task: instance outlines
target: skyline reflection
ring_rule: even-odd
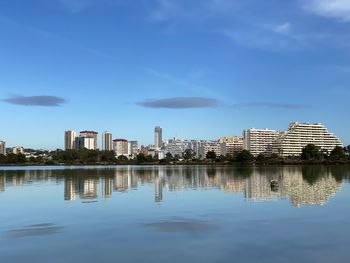
[[[202,190],[215,189],[227,193],[242,194],[245,200],[252,202],[285,199],[289,200],[290,204],[295,207],[326,204],[331,196],[333,196],[338,192],[345,180],[349,180],[350,176],[347,167],[316,167],[309,166],[305,167],[297,166],[273,167],[239,167],[217,166],[151,166],[147,167],[128,166],[120,167],[92,169],[22,170],[0,170],[0,196],[8,188],[29,185],[34,183],[51,182],[59,185],[63,184],[63,199],[70,202],[79,199],[83,201],[98,201],[99,197],[106,199],[111,198],[119,192],[128,192],[146,186],[154,187],[154,202],[161,203],[166,199],[165,192],[182,191],[189,189],[197,189]]]

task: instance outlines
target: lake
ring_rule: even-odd
[[[345,166],[329,166],[239,167],[219,166],[112,166],[92,167],[0,167],[0,262],[31,262],[35,263],[74,262],[264,262],[350,262],[350,168]]]

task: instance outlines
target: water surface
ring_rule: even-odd
[[[350,189],[349,185],[350,167],[254,167],[186,166],[112,166],[108,167],[0,167],[0,263],[15,262],[146,262],[349,262],[350,254],[348,247],[350,243]]]

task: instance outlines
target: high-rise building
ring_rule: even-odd
[[[138,152],[138,142],[136,141],[128,141],[128,156],[132,158],[135,158],[137,156]]]
[[[244,145],[243,141],[243,137],[239,136],[230,136],[228,137],[221,137],[219,140],[219,141],[224,149],[225,155],[232,155],[243,150],[243,145]]]
[[[289,129],[285,132],[280,135],[273,147],[273,152],[278,154],[283,157],[294,156],[298,156],[302,153],[302,149],[309,144],[312,144],[319,147],[324,152],[329,154],[336,146],[344,147],[339,139],[332,133],[329,132],[323,124],[319,123],[312,124],[308,123],[300,123],[294,122],[289,124]]]
[[[104,133],[103,131],[102,138],[102,150],[107,151],[112,151],[113,147],[112,149],[112,134],[109,132],[105,131]]]
[[[165,146],[165,153],[169,153],[173,156],[177,156],[182,157],[183,154],[188,147],[188,143],[181,139],[176,137],[175,137],[171,139],[170,139]]]
[[[0,155],[5,155],[6,153],[6,145],[5,141],[0,141]]]
[[[78,148],[76,147],[76,143],[77,133],[76,132],[71,130],[66,130],[68,131],[65,131],[64,145],[65,150],[72,150]]]
[[[154,130],[154,140],[155,148],[157,149],[161,148],[163,144],[162,137],[162,128],[160,126],[156,126]]]
[[[117,157],[123,155],[127,157],[129,157],[128,154],[128,141],[125,139],[116,139],[114,140],[113,141],[113,149],[115,152]]]
[[[80,132],[79,145],[80,143],[79,147],[80,149],[85,148],[91,149],[93,150],[97,150],[98,148],[98,142],[97,135],[98,137],[98,132],[92,131],[82,131]],[[91,140],[86,140],[86,138],[88,138]],[[85,146],[88,145],[89,147]],[[90,146],[93,145],[92,147]]]
[[[252,155],[256,156],[260,154],[261,153],[268,156],[272,154],[272,151],[273,145],[281,133],[275,130],[265,129],[258,129],[252,128],[250,129],[244,130],[243,135],[244,145],[244,149],[250,151]]]

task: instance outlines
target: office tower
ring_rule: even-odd
[[[113,149],[115,152],[117,157],[123,155],[127,157],[129,157],[128,154],[128,141],[124,139],[116,139],[114,140],[113,141]]]
[[[327,130],[323,124],[319,123],[312,124],[308,123],[300,123],[294,122],[290,124],[288,130],[282,134],[277,140],[273,148],[274,153],[276,153],[283,157],[294,156],[298,156],[302,153],[302,149],[309,144],[312,144],[318,147],[324,152],[329,154],[336,146],[343,147],[343,145],[339,139],[332,133]]]
[[[80,149],[85,148],[95,150],[99,149],[98,148],[98,142],[97,135],[98,137],[98,132],[92,131],[82,131],[80,132],[79,145],[80,143],[79,147]]]
[[[102,150],[107,151],[112,151],[113,147],[112,149],[112,134],[109,132],[105,131],[104,133],[103,131],[102,138]]]
[[[244,130],[243,135],[244,145],[244,149],[250,151],[252,155],[256,156],[260,154],[261,153],[268,156],[272,154],[272,151],[273,145],[281,133],[275,130],[265,129],[258,129],[252,128],[250,129]]]
[[[77,148],[76,146],[76,142],[77,134],[76,132],[71,130],[67,130],[66,132],[65,130],[64,145],[65,145],[64,148],[66,150],[72,150]]]
[[[155,148],[157,149],[161,148],[163,143],[162,140],[162,128],[158,126],[156,126],[154,130],[154,140]]]
[[[5,155],[6,153],[6,145],[5,141],[0,141],[0,155]]]
[[[239,136],[231,136],[227,137],[221,137],[219,140],[220,143],[223,148],[222,152],[225,152],[224,156],[225,155],[232,155],[243,150],[243,145],[244,145],[243,141],[243,137]]]

